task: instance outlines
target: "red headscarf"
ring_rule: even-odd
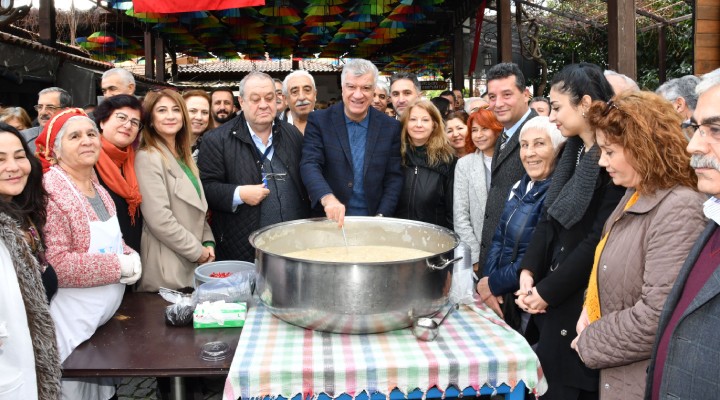
[[[60,130],[69,119],[76,116],[81,116],[88,117],[86,113],[80,108],[69,108],[59,113],[50,120],[44,127],[41,133],[35,140],[36,146],[36,156],[40,159],[43,169],[43,173],[48,171],[51,166],[57,163],[53,150],[54,143]]]

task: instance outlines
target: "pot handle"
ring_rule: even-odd
[[[427,265],[430,269],[437,270],[441,270],[452,264],[453,264],[463,259],[463,256],[460,256],[453,259],[449,260],[448,260],[439,265],[433,265],[428,262],[427,261]]]

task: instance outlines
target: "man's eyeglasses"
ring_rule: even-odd
[[[116,120],[122,125],[126,125],[129,122],[132,128],[136,129],[137,131],[141,130],[143,125],[142,124],[139,119],[130,119],[128,115],[125,114],[120,112],[116,112],[114,115]]]
[[[686,122],[682,124],[682,126],[688,140],[691,140],[695,135],[699,133],[700,137],[704,138],[712,143],[720,143],[720,124],[714,123],[707,123],[699,124],[692,122]]]
[[[44,109],[46,109],[50,112],[55,112],[61,109],[63,107],[51,105],[47,105],[37,104],[39,105],[35,105],[34,108],[36,111],[40,112]]]

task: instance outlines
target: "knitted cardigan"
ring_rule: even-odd
[[[17,222],[5,214],[0,212],[0,240],[5,243],[14,265],[26,313],[34,353],[38,395],[38,399],[47,399],[51,400],[60,399],[60,386],[61,370],[54,327],[41,277],[40,266],[34,257]]]

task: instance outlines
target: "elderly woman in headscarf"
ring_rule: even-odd
[[[51,304],[50,311],[55,324],[61,363],[65,360],[79,344],[91,337],[97,328],[109,320],[120,305],[126,285],[133,284],[139,279],[142,271],[139,254],[123,242],[114,204],[109,194],[98,182],[94,169],[99,157],[101,147],[100,134],[94,122],[80,109],[73,108],[61,112],[48,122],[36,140],[36,146],[44,171],[43,184],[48,194],[47,221],[44,230],[47,260],[57,271],[59,289]],[[115,388],[112,380],[77,380],[63,379],[63,395],[67,398],[100,399],[105,400],[114,396]]]

